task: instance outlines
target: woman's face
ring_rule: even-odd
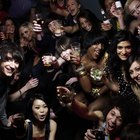
[[[114,107],[114,108],[110,110],[106,117],[106,128],[105,129],[107,130],[105,130],[107,134],[108,134],[118,129],[122,124],[122,118],[120,112],[118,108]]]
[[[37,99],[35,100],[34,101],[32,107],[33,114],[34,116],[37,120],[42,122],[43,120],[44,122],[48,114],[48,108],[46,104],[43,100]]]
[[[30,31],[32,30],[27,27],[22,27],[20,28],[20,32],[21,38],[22,36],[25,40],[30,41],[32,40],[33,36],[33,31]]]
[[[77,0],[68,0],[67,3],[67,8],[70,14],[73,16],[77,15],[79,11],[80,7],[80,5],[75,1]]]
[[[140,62],[134,61],[131,65],[129,69],[130,76],[139,86],[140,84]]]
[[[131,55],[132,49],[131,45],[129,41],[121,41],[121,42],[117,44],[117,54],[119,58],[123,61],[127,60],[127,58]]]
[[[15,31],[15,26],[12,20],[8,19],[8,21],[7,19],[5,23],[6,33],[11,33],[12,35]]]
[[[100,57],[101,53],[104,48],[104,45],[101,43],[97,43],[92,45],[88,48],[88,49],[87,53],[90,57],[91,58],[95,60],[96,60]]]
[[[19,66],[19,62],[18,62],[11,57],[13,56],[9,53],[8,53],[5,61],[1,62],[1,67],[0,67],[2,72],[5,73],[3,74],[9,77],[11,76],[18,70]]]
[[[87,31],[90,31],[92,29],[92,25],[90,21],[83,17],[80,17],[79,20],[81,28],[82,28]]]
[[[139,19],[140,19],[140,1],[138,0],[133,0],[128,7],[128,9],[131,15]]]

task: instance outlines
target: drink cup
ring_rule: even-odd
[[[72,54],[77,57],[80,57],[81,49],[80,43],[78,42],[73,42],[71,45]]]
[[[45,68],[46,66],[47,72],[53,72],[54,71],[53,64],[53,55],[51,53],[47,53],[44,55],[46,59],[45,66],[44,64]]]
[[[103,131],[96,129],[92,130],[94,129],[91,129],[91,132],[94,136],[95,134],[95,139],[98,140],[105,140],[105,136]]]
[[[55,36],[58,37],[62,35],[63,35],[62,25],[62,21],[60,20],[56,20],[55,28],[56,26],[55,32]]]
[[[44,23],[43,17],[42,17],[41,13],[36,13],[35,16],[35,20],[37,23],[38,24],[42,26]]]

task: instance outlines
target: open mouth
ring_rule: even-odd
[[[140,84],[140,76],[137,76],[135,79],[136,82]]]

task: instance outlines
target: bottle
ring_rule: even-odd
[[[102,122],[98,123],[100,122],[93,122],[93,128],[91,129],[91,133],[95,135],[95,139],[98,140],[105,140],[105,136],[104,129],[102,126],[102,124],[99,124]]]
[[[104,10],[102,9],[101,8],[101,13],[103,17],[103,23],[107,24],[110,23],[109,19],[108,19],[106,14]]]
[[[116,9],[121,10],[122,10],[122,4],[120,0],[115,0],[115,3]]]

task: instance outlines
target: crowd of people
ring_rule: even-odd
[[[100,9],[102,18],[100,18],[89,9],[84,7],[79,0],[0,0],[0,92],[0,140],[7,140],[11,139],[18,140],[106,140],[136,140],[140,139],[140,0],[108,0],[100,1]]]

